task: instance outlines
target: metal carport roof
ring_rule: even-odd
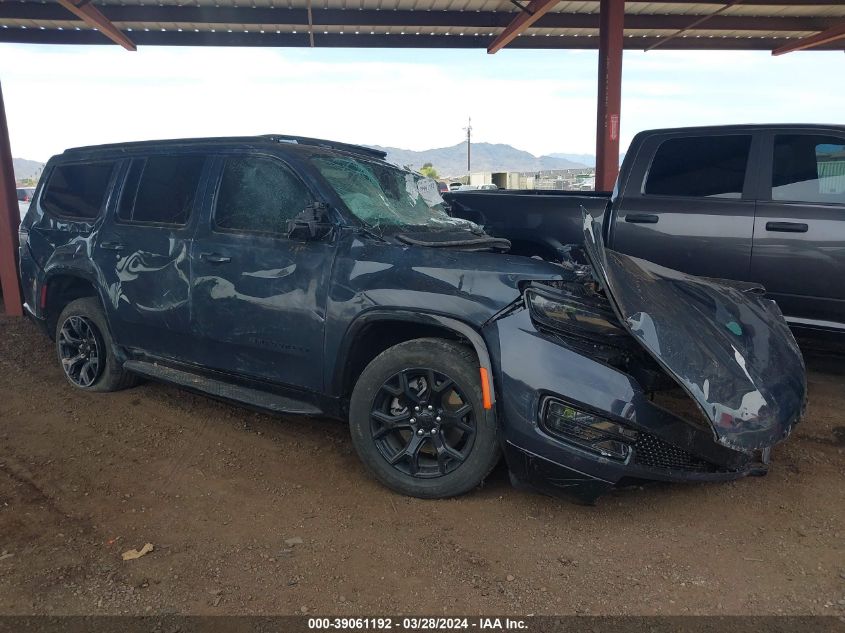
[[[91,21],[85,22],[65,7],[72,2],[79,7],[94,7],[136,45],[270,46],[468,48],[487,48],[522,13],[537,18],[508,45],[515,48],[544,49],[593,49],[598,47],[600,1],[592,0],[554,2],[509,0],[162,0],[97,0],[96,4],[69,0],[58,1],[4,0],[0,3],[0,42],[51,44],[98,44],[110,42]],[[845,49],[845,2],[834,0],[794,3],[776,1],[712,2],[628,0],[625,4],[623,48],[773,50],[826,31],[842,28],[842,37],[819,45],[819,50]]]

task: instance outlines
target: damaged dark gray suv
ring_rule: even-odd
[[[80,390],[105,391],[126,388],[142,376],[276,412],[348,419],[354,446],[368,470],[391,489],[423,498],[462,494],[481,484],[503,453],[514,482],[590,502],[615,486],[651,480],[712,482],[765,472],[771,447],[788,436],[804,410],[806,387],[802,357],[779,311],[758,286],[689,276],[604,248],[601,214],[584,212],[584,241],[552,258],[508,253],[510,244],[469,221],[450,216],[433,181],[386,163],[381,151],[300,137],[265,136],[133,143],[73,149],[51,159],[21,227],[21,274],[28,311],[55,339],[58,358],[69,382]]]

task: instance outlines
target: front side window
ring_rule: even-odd
[[[385,229],[398,228],[412,228],[417,230],[462,229],[478,228],[472,222],[449,216],[445,210],[436,182],[421,175],[379,162],[345,156],[322,156],[311,159],[314,165],[343,201],[352,214],[368,225]]]
[[[137,223],[175,225],[183,225],[187,224],[197,191],[200,177],[205,160],[204,156],[155,156],[144,159],[133,159],[118,208],[118,218],[123,221]]]
[[[215,228],[219,230],[241,231],[282,235],[287,234],[287,221],[294,218],[313,202],[313,197],[299,178],[281,162],[268,158],[249,156],[228,158],[225,163],[217,196],[214,218]]]
[[[644,187],[644,194],[692,197],[741,198],[743,189],[751,142],[751,135],[728,135],[679,138],[666,140],[659,147],[649,170]]]
[[[87,163],[55,166],[52,170],[41,200],[42,207],[49,213],[55,215],[83,219],[92,219],[97,217],[104,204],[115,161],[102,161]]]
[[[774,144],[772,186],[772,200],[797,201],[819,203],[845,203],[845,139],[818,135],[776,135]]]

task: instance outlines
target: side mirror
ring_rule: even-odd
[[[321,202],[315,202],[307,206],[293,219],[287,221],[287,234],[290,239],[306,241],[317,241],[323,239],[331,232],[333,225],[329,222],[328,213],[328,205]]]

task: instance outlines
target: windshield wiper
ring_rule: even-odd
[[[422,232],[413,234],[403,233],[397,233],[396,238],[404,243],[413,245],[440,248],[453,248],[463,250],[494,250],[506,252],[510,249],[511,245],[510,241],[506,239],[493,237],[484,233],[479,234],[475,233],[470,234],[449,232]]]

